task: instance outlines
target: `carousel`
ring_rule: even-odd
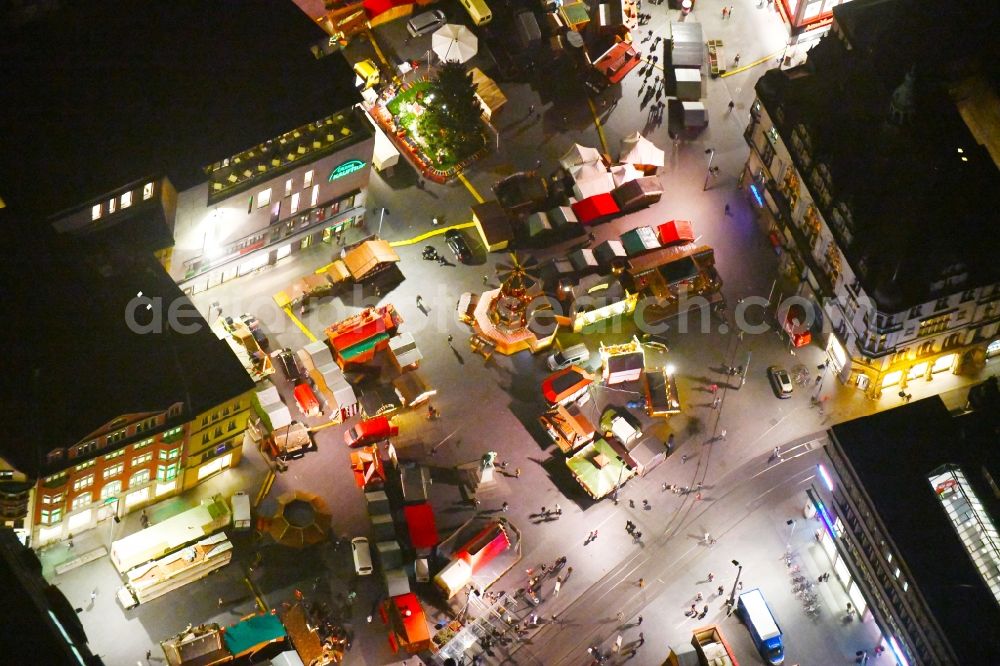
[[[531,258],[523,263],[512,253],[509,263],[498,263],[496,272],[502,283],[498,289],[483,292],[478,297],[470,293],[463,294],[458,307],[460,316],[474,331],[473,346],[487,346],[492,350],[505,355],[511,355],[526,349],[536,352],[549,347],[553,342],[558,326],[550,308],[541,301],[533,302],[543,295],[538,278],[533,272],[538,260]]]

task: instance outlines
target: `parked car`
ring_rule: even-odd
[[[284,348],[278,354],[278,360],[289,382],[296,383],[301,379],[301,372],[294,354],[289,348]]]
[[[458,230],[450,229],[445,234],[445,241],[454,254],[457,260],[462,263],[468,263],[472,258],[472,253],[465,238]]]
[[[432,32],[446,23],[447,19],[445,13],[440,10],[434,10],[413,16],[407,23],[407,29],[410,35],[414,37],[421,36]]]
[[[780,367],[776,366],[771,366],[767,368],[767,373],[773,389],[778,398],[789,398],[793,391],[793,385],[787,371]]]
[[[547,364],[550,370],[554,371],[561,370],[575,364],[584,364],[589,360],[591,353],[585,344],[580,343],[562,350],[558,350],[549,356],[547,360]]]

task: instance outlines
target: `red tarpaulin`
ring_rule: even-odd
[[[298,384],[294,390],[294,396],[302,413],[307,416],[314,416],[319,414],[319,404],[311,388],[306,384]]]
[[[785,321],[785,330],[789,335],[795,347],[801,347],[807,345],[811,342],[811,333],[806,326],[807,322],[804,309],[799,304],[793,304],[788,310]]]
[[[435,546],[440,541],[433,512],[429,504],[425,502],[417,504],[404,506],[404,514],[413,548],[418,550]]]
[[[658,234],[661,245],[665,247],[675,245],[693,242],[694,238],[693,230],[690,222],[681,220],[673,220],[663,224],[658,227]]]
[[[390,0],[364,0],[362,4],[368,18],[373,18],[394,7],[394,3]]]
[[[572,204],[572,209],[580,223],[586,224],[601,218],[619,213],[620,209],[613,197],[610,193],[602,193],[587,198]]]

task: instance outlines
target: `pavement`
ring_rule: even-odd
[[[676,320],[665,334],[670,352],[653,358],[676,365],[683,413],[649,429],[652,437],[677,436],[674,453],[647,477],[628,481],[617,503],[590,501],[567,474],[559,453],[536,436],[533,423],[543,408],[538,388],[546,373],[542,358],[526,353],[484,361],[467,348],[468,329],[456,319],[458,295],[495,283],[494,264],[505,256],[487,256],[468,231],[476,256],[471,265],[440,266],[419,257],[422,244],[451,256],[441,239],[404,243],[440,227],[469,221],[474,190],[489,199],[494,180],[521,169],[551,170],[573,142],[599,147],[602,134],[614,154],[622,137],[638,128],[667,151],[668,164],[660,175],[666,193],[659,204],[592,229],[599,242],[636,226],[690,219],[701,242],[714,247],[727,302],[769,293],[777,275],[777,258],[736,182],[748,153],[743,137],[755,80],[785,47],[785,34],[774,11],[745,2],[734,5],[733,18],[722,20],[721,4],[703,1],[687,20],[701,21],[706,39],[724,38],[727,53],[749,65],[705,84],[710,124],[697,138],[672,141],[641,104],[639,68],[588,106],[527,83],[501,83],[510,101],[498,119],[500,149],[476,164],[459,180],[416,188],[416,171],[402,160],[390,175],[373,172],[368,190],[369,230],[349,229],[344,240],[351,242],[376,229],[378,207],[388,208],[380,235],[397,245],[405,281],[381,296],[364,289],[314,304],[300,321],[318,339],[324,327],[375,303],[393,302],[424,355],[420,371],[439,392],[432,402],[443,416],[427,422],[420,411],[398,415],[400,457],[430,465],[436,477],[430,493],[442,536],[475,514],[454,483],[453,468],[492,450],[524,473],[517,479],[505,477],[479,511],[498,511],[503,500],[523,535],[524,561],[493,587],[511,592],[524,585],[521,569],[565,555],[575,571],[558,596],[543,603],[545,614],[560,617],[516,650],[517,663],[586,663],[588,644],[610,646],[620,632],[626,644],[644,630],[646,640],[633,659],[636,664],[662,663],[667,645],[688,641],[695,623],[682,616],[697,590],[709,598],[710,614],[702,623],[719,621],[742,663],[760,663],[743,627],[721,616],[714,586],[733,582],[732,558],[744,563],[743,585],[763,589],[788,637],[789,663],[814,664],[847,663],[856,650],[873,646],[872,628],[866,622],[842,623],[839,613],[847,597],[833,580],[821,589],[823,611],[815,621],[804,615],[780,558],[789,539],[785,521],[798,516],[800,527],[791,536],[800,566],[818,577],[823,568],[801,510],[826,426],[895,405],[895,395],[875,401],[825,375],[814,406],[813,378],[826,355],[818,344],[791,351],[784,335],[773,330],[740,336],[729,321],[691,316],[686,331]],[[110,664],[128,664],[189,623],[230,622],[255,608],[252,588],[271,609],[301,589],[339,607],[355,638],[346,663],[385,664],[399,659],[387,648],[384,626],[366,619],[381,593],[378,579],[354,577],[349,552],[328,542],[305,551],[263,546],[237,535],[233,565],[133,611],[122,611],[112,597],[120,579],[106,558],[55,576],[54,565],[109,541],[108,525],[77,536],[73,553],[61,544],[41,552],[45,572],[79,608],[92,646]],[[302,275],[330,262],[337,248],[321,244],[297,253],[294,258],[192,297],[204,315],[218,302],[224,314],[255,313],[272,340],[271,349],[304,346],[309,338],[271,298]],[[364,502],[351,477],[340,425],[317,433],[318,451],[288,464],[259,510],[266,515],[278,495],[293,488],[318,492],[333,510],[333,533],[347,536],[368,533]],[[182,497],[153,506],[149,514],[155,523],[216,492],[256,491],[267,470],[262,458],[248,445],[242,463]],[[787,400],[775,399],[764,372],[768,365],[804,366],[808,381]],[[630,323],[611,319],[605,329],[584,338],[590,348],[630,339],[635,329]],[[915,398],[966,385],[976,378],[937,375],[933,381],[909,384]],[[659,33],[676,13],[663,4],[644,7],[655,19],[641,29]],[[580,239],[530,251],[541,260],[566,254]],[[693,487],[703,483],[702,499],[661,492],[662,483]],[[432,622],[446,617],[447,608],[421,587]],[[744,365],[750,355],[746,385],[722,373],[723,366]],[[767,465],[767,455],[778,444],[795,453],[779,465]],[[556,521],[540,521],[531,516],[559,502],[564,512]],[[595,400],[623,404],[631,397],[600,388]],[[139,529],[137,513],[112,528],[120,536]],[[721,174],[704,190],[710,148]],[[644,541],[636,544],[623,528],[627,518],[638,524]],[[615,614],[620,608],[629,624],[642,614],[644,625],[619,628]],[[430,36],[405,43],[405,48],[423,54]],[[711,549],[697,542],[707,531],[718,540]],[[712,384],[719,386],[720,408],[713,408]],[[342,603],[348,591],[359,592],[353,606]],[[277,374],[274,382],[286,396],[289,388]],[[596,528],[599,538],[584,546],[586,535]],[[384,27],[398,34],[405,20]],[[719,582],[700,582],[712,570]],[[997,372],[998,358],[983,373]]]

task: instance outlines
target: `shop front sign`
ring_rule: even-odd
[[[328,182],[330,182],[356,172],[362,169],[366,166],[366,162],[358,159],[352,159],[344,162],[332,169],[328,177]]]

